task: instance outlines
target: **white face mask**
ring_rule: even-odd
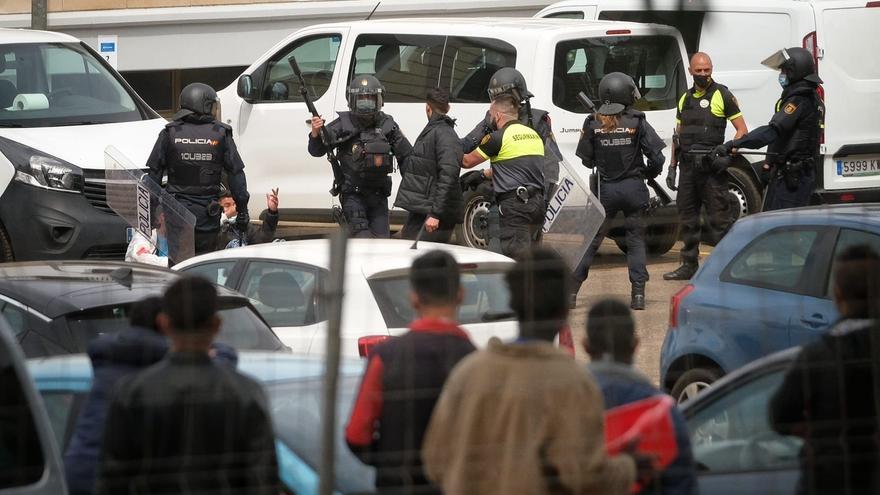
[[[231,218],[226,216],[225,213],[221,212],[220,219],[220,224],[222,225],[226,223],[234,223],[237,217],[237,215],[232,217]]]

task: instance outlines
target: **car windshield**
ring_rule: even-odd
[[[228,345],[238,350],[281,350],[283,346],[271,330],[250,307],[238,305],[219,310],[221,326],[217,341]],[[85,352],[89,342],[97,336],[116,332],[129,327],[129,305],[115,305],[106,307],[95,308],[81,312],[70,314],[65,317],[76,348],[71,352]]]
[[[620,72],[630,75],[634,80],[642,97],[635,102],[634,108],[643,111],[674,109],[678,98],[686,90],[686,77],[677,38],[664,35],[622,36],[587,38],[563,41],[557,45],[554,66],[553,100],[556,105],[568,111],[578,113],[588,113],[587,109],[577,100],[578,92],[584,92],[594,103],[599,102],[598,84],[605,75],[614,72]]]
[[[271,384],[266,387],[268,392],[276,436],[299,457],[317,473],[320,461],[322,420],[324,416],[321,412],[323,385],[322,379],[289,381]],[[372,493],[374,489],[373,482],[374,476],[373,469],[361,463],[351,452],[344,440],[344,426],[348,420],[355,395],[360,380],[360,376],[347,376],[340,379],[338,383],[335,450],[336,490],[342,493]]]
[[[141,120],[145,117],[132,95],[121,82],[120,78],[107,69],[85,46],[78,43],[23,43],[0,45],[0,127],[44,127],[124,122]]]
[[[504,277],[505,271],[500,269],[472,271],[462,270],[461,283],[464,290],[464,299],[459,309],[458,322],[463,325],[513,319],[514,316],[509,306],[509,295]],[[410,288],[408,275],[385,277],[380,276],[369,281],[370,285],[386,324],[390,328],[398,328],[405,327],[417,317],[409,299]]]

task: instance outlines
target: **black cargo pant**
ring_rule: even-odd
[[[734,220],[734,212],[728,188],[727,174],[698,170],[691,158],[686,155],[689,159],[680,164],[680,177],[676,199],[682,230],[683,247],[681,251],[682,264],[697,265],[699,256],[699,245],[701,238],[701,217],[702,207],[705,206],[708,214],[708,225],[704,226],[711,242],[715,244],[724,236]]]
[[[811,170],[801,172],[796,187],[792,188],[785,180],[781,173],[774,173],[768,186],[763,211],[767,211],[808,206],[815,188],[815,176]]]
[[[181,215],[170,210],[165,212],[166,229],[168,233],[169,255],[173,262],[179,262],[186,258],[183,254],[188,250],[188,243],[193,245],[195,255],[205,254],[216,250],[218,238],[220,231],[220,208],[216,197],[204,196],[194,196],[182,194],[175,194],[174,197],[188,210],[195,216],[194,234],[192,238],[189,237],[190,228],[186,226],[178,226],[183,220]]]
[[[649,276],[646,266],[645,237],[645,226],[642,215],[649,201],[649,193],[644,180],[637,178],[629,178],[616,182],[601,182],[599,188],[599,199],[605,210],[606,220],[587,250],[574,272],[572,289],[575,294],[579,291],[580,287],[588,277],[589,269],[595,255],[606,235],[612,219],[621,211],[625,217],[625,222],[628,270],[630,283],[643,283],[647,281]]]
[[[520,256],[539,243],[541,238],[540,233],[543,224],[546,207],[542,192],[534,192],[529,198],[527,203],[515,196],[508,197],[501,199],[496,195],[498,207],[500,228],[499,233],[501,254],[514,258]]]
[[[341,205],[349,231],[350,237],[363,238],[390,238],[389,210],[386,190],[382,188],[373,189],[361,188],[360,189],[347,191],[344,189],[340,196]]]

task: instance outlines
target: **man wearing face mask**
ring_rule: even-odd
[[[701,234],[701,212],[704,205],[708,214],[708,238],[717,243],[726,232],[734,219],[734,210],[729,199],[726,167],[730,160],[714,160],[709,152],[723,142],[728,120],[734,125],[737,139],[748,132],[745,122],[736,99],[727,87],[712,79],[713,64],[707,53],[697,52],[690,59],[689,71],[694,78],[694,86],[680,97],[678,105],[676,134],[678,138],[678,147],[674,149],[666,180],[670,189],[678,191],[676,201],[683,231],[682,236],[684,245],[681,251],[681,267],[664,275],[665,280],[689,280],[698,269],[699,245]],[[679,181],[676,187],[677,166],[680,171]],[[706,154],[693,153],[705,149]]]
[[[764,198],[764,211],[798,207],[809,205],[815,186],[817,167],[820,163],[819,145],[824,126],[824,105],[817,92],[818,86],[822,81],[817,74],[813,57],[807,49],[797,47],[780,50],[763,61],[763,65],[780,71],[779,82],[783,89],[781,96],[775,107],[775,113],[768,125],[762,126],[741,137],[718,146],[715,151],[716,156],[724,156],[737,148],[757,149],[767,146],[768,156],[763,169],[769,181]]]
[[[388,199],[392,186],[389,174],[393,171],[393,161],[404,167],[406,161],[412,152],[412,147],[392,117],[381,112],[385,90],[377,77],[367,75],[354,77],[348,89],[348,112],[339,112],[339,117],[326,126],[332,138],[331,146],[336,148],[344,179],[340,193],[343,212],[351,237],[367,237],[386,238],[390,236]],[[325,121],[319,116],[312,118],[312,127],[309,138],[308,150],[312,156],[321,157],[328,152],[328,147],[321,141],[320,130]]]

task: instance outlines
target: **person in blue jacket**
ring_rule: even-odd
[[[660,390],[651,383],[650,379],[633,367],[633,359],[638,342],[631,310],[622,302],[612,299],[604,299],[592,306],[587,317],[587,335],[583,346],[590,358],[587,368],[600,387],[604,398],[606,410],[662,394]],[[666,469],[640,490],[639,495],[696,495],[698,491],[694,461],[688,433],[684,418],[676,406],[672,411],[672,415],[678,449],[678,455]]]

